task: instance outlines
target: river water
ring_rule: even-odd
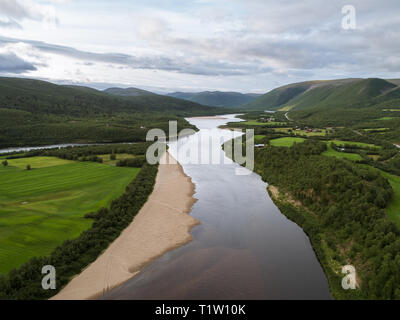
[[[300,227],[286,218],[273,203],[266,190],[267,184],[262,181],[259,175],[252,173],[248,175],[236,175],[236,169],[241,168],[225,157],[220,145],[214,150],[227,162],[219,165],[211,164],[183,164],[183,169],[195,184],[195,196],[198,200],[192,210],[191,215],[202,222],[192,230],[193,242],[167,253],[147,267],[135,277],[104,295],[103,299],[273,299],[331,299],[327,280],[307,237]],[[176,158],[182,148],[176,147],[189,145],[200,153],[210,151],[196,141],[196,135],[209,134],[206,129],[214,129],[224,136],[223,141],[231,139],[233,132],[216,128],[236,119],[231,115],[227,119],[188,119],[190,123],[198,127],[200,131],[192,136],[184,138],[170,145],[170,153]]]
[[[75,143],[65,144],[61,144],[45,145],[41,146],[23,147],[14,147],[2,149],[0,149],[0,154],[14,153],[17,152],[27,152],[35,150],[57,149],[60,149],[70,147],[91,146],[102,145],[123,144],[135,144],[132,142],[123,142],[121,143],[102,143],[80,144]]]

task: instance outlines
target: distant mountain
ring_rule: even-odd
[[[334,119],[340,119],[345,122],[345,117],[352,121],[368,116],[372,117],[385,106],[399,105],[400,101],[400,95],[399,80],[386,80],[375,78],[368,79],[346,79],[322,81],[313,81],[291,84],[273,90],[243,106],[242,109],[253,110],[277,110],[290,111],[290,117],[296,120],[317,120],[326,123],[330,122],[334,123]],[[358,111],[363,108],[362,114]]]
[[[319,91],[322,88],[327,88],[341,85],[345,85],[352,82],[359,80],[357,79],[340,79],[342,80],[322,81],[310,81],[286,85],[273,90],[261,96],[247,104],[241,107],[253,110],[277,110],[284,107],[293,107],[291,101],[296,98],[304,95],[308,90],[319,89],[313,92]]]
[[[148,91],[136,88],[122,88],[112,87],[114,88],[109,88],[103,91],[106,93],[114,95],[123,96],[152,96],[157,94]]]
[[[107,93],[90,88],[81,86],[58,85],[44,81],[20,78],[12,78],[0,77],[0,107],[38,113],[78,116],[86,116],[92,114],[119,112],[169,112],[182,115],[204,114],[208,112],[215,113],[217,109],[205,106],[192,102],[155,94],[138,89],[113,89],[112,92],[125,92],[123,96]],[[135,91],[137,95],[132,95]]]
[[[250,102],[262,95],[260,94],[244,94],[236,92],[223,92],[217,91],[213,92],[207,91],[205,92],[192,93],[180,92],[176,92],[167,94],[167,96],[183,99],[198,103],[204,105],[219,107],[237,107]]]

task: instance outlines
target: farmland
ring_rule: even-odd
[[[305,141],[306,140],[302,138],[292,137],[283,137],[285,138],[280,138],[271,140],[270,142],[271,146],[280,147],[290,147],[295,143],[300,143]]]
[[[0,274],[4,274],[26,262],[32,257],[48,255],[54,248],[65,240],[77,237],[80,233],[91,226],[91,220],[83,218],[85,214],[109,206],[112,200],[116,198],[124,192],[125,188],[141,169],[133,168],[119,168],[104,164],[89,162],[76,162],[50,157],[34,157],[28,158],[8,160],[8,166],[0,166]],[[28,163],[33,170],[25,170]]]
[[[330,143],[327,143],[327,151],[323,152],[322,155],[332,157],[334,157],[342,159],[348,159],[354,161],[361,160],[362,158],[359,154],[355,153],[350,153],[340,152],[333,149]]]

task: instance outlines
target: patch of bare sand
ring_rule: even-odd
[[[133,277],[146,265],[166,252],[190,242],[192,238],[190,231],[199,221],[188,215],[193,205],[197,200],[193,198],[194,190],[194,185],[189,177],[185,175],[182,168],[167,152],[161,159],[154,189],[148,200],[136,216],[133,221],[109,247],[90,265],[77,276],[52,299],[57,300],[79,300],[96,298]]]

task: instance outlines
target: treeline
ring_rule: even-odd
[[[161,129],[168,134],[169,126],[169,121],[178,121],[178,131],[186,128],[197,129],[184,119],[172,113],[163,112],[145,113],[122,113],[114,114],[94,115],[83,118],[76,118],[68,116],[58,115],[49,115],[45,114],[24,112],[16,110],[9,112],[5,109],[0,108],[0,148],[26,146],[47,145],[63,143],[111,143],[134,142],[144,142],[148,131],[153,128],[157,128]],[[16,122],[15,119],[21,113],[23,113],[23,120]]]
[[[146,160],[145,156],[136,156],[135,158],[131,158],[123,159],[119,160],[116,165],[119,167],[134,167],[138,168],[142,166],[146,161]]]
[[[70,147],[59,149],[55,149],[35,151],[30,153],[35,155],[50,156],[58,157],[63,159],[72,160],[77,160],[83,157],[89,157],[97,155],[114,154],[123,154],[140,155],[144,155],[149,146],[153,143],[151,142],[144,143],[124,144],[95,145],[74,147]]]
[[[34,258],[17,269],[12,270],[7,276],[0,277],[0,299],[22,299],[26,300],[37,299],[47,299],[59,292],[71,279],[75,275],[80,273],[84,268],[95,260],[120,234],[129,224],[147,200],[153,189],[158,168],[145,163],[142,168],[134,180],[128,185],[124,194],[119,198],[111,203],[110,208],[103,208],[93,213],[87,214],[86,218],[93,219],[92,227],[88,230],[83,232],[78,238],[66,241],[52,252],[50,256]],[[57,280],[57,290],[44,290],[41,285],[42,277],[41,270],[44,265],[51,265],[56,268]]]
[[[295,145],[291,148],[267,148],[256,151],[256,169],[265,181],[278,187],[283,193],[287,193],[296,200],[301,202],[305,211],[311,212],[311,214],[303,214],[296,219],[309,236],[321,262],[327,272],[333,295],[338,298],[400,299],[400,232],[396,225],[387,219],[384,210],[392,196],[393,191],[388,181],[379,174],[370,170],[359,167],[351,162],[319,155],[326,146],[315,141],[307,141],[304,143]],[[341,288],[341,270],[334,270],[332,260],[340,266],[348,264],[354,265],[358,273],[360,290],[346,291]],[[328,255],[332,250],[333,256]]]

